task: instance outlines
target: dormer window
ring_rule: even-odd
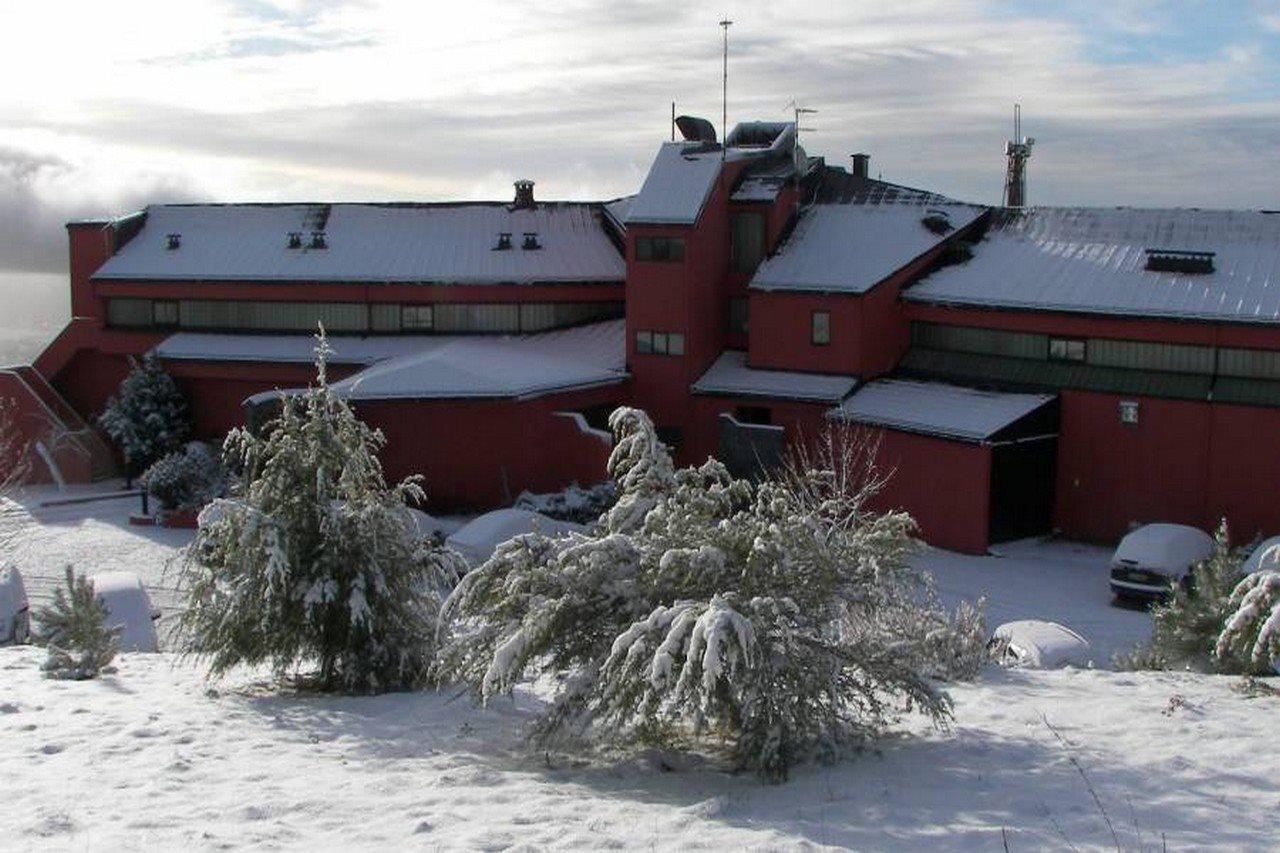
[[[312,249],[328,249],[327,245],[326,232],[322,230],[311,231],[311,238],[309,246]]]
[[[535,250],[543,248],[539,242],[537,232],[523,232],[523,237],[522,250]]]
[[[181,233],[170,233],[166,235],[166,241],[165,246],[167,250],[171,251],[179,249],[181,245]]]
[[[292,249],[298,249],[302,247],[303,240],[301,232],[294,231],[287,234],[287,248]]]
[[[1215,252],[1148,248],[1145,269],[1149,271],[1174,272],[1197,274],[1208,274],[1214,272]]]
[[[493,249],[496,250],[507,250],[511,249],[511,232],[498,232],[497,241]]]

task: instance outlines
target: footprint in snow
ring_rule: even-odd
[[[54,755],[60,753],[65,749],[64,745],[57,743],[49,743],[44,745],[40,748],[40,752],[46,755]]]

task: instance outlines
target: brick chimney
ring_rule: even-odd
[[[512,209],[535,209],[537,206],[533,193],[534,181],[525,179],[521,179],[514,182],[515,191],[515,195]]]
[[[852,174],[855,178],[864,179],[868,179],[870,155],[864,153],[851,154],[852,164]]]

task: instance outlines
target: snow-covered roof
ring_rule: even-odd
[[[274,334],[256,335],[180,332],[165,339],[153,349],[154,353],[165,360],[180,361],[222,361],[307,364],[314,362],[316,341],[312,334]],[[332,336],[328,339],[332,354],[328,361],[338,364],[367,364],[420,351],[441,337],[400,335],[360,337],[348,336]]]
[[[662,145],[638,194],[632,198],[624,220],[628,224],[664,224],[691,225],[695,223],[712,192],[722,164],[722,153],[719,148],[709,149],[704,144],[695,142],[667,142]]]
[[[95,279],[413,282],[452,284],[504,284],[618,282],[625,279],[625,261],[601,224],[599,206],[585,203],[542,203],[533,209],[514,209],[498,203],[465,203],[457,204],[260,204],[158,205],[147,208],[144,227],[94,274]],[[522,249],[524,232],[536,232],[540,249]],[[310,249],[312,231],[323,231],[327,248]],[[511,249],[494,250],[500,232],[511,233]],[[301,234],[302,246],[289,249],[289,233]],[[179,235],[177,248],[168,249],[169,234]]]
[[[804,210],[793,232],[774,255],[760,265],[749,286],[754,290],[864,293],[940,243],[956,230],[972,223],[985,209],[977,206],[954,204],[926,208],[914,203],[854,203],[850,204],[817,204]],[[935,212],[949,220],[950,230],[942,234],[930,230],[921,220]]]
[[[845,398],[857,383],[856,377],[785,371],[752,369],[747,366],[747,355],[744,351],[725,351],[692,386],[693,393],[745,397],[754,397],[836,403]]]
[[[944,384],[902,380],[879,380],[867,384],[829,413],[831,417],[859,423],[970,441],[983,441],[1053,400],[1051,395],[1000,393]]]
[[[1035,208],[1000,213],[968,262],[941,269],[904,293],[906,298],[919,301],[1089,313],[1271,323],[1280,322],[1280,214],[1251,211],[1172,209]],[[1147,249],[1214,252],[1212,273],[1146,271]]]

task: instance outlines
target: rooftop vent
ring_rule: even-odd
[[[533,193],[534,181],[525,179],[514,181],[515,192],[515,196],[512,209],[535,209],[537,206]]]
[[[675,118],[675,124],[686,141],[709,143],[715,143],[717,139],[715,128],[707,119],[693,116],[683,115]]]
[[[1206,274],[1214,272],[1215,252],[1148,248],[1145,269],[1151,271],[1188,273],[1193,274]]]
[[[929,209],[921,220],[921,224],[928,230],[934,234],[939,235],[943,235],[952,230],[952,226],[949,215],[946,211],[937,209]]]
[[[302,247],[302,232],[292,231],[287,233],[287,248],[292,249],[298,249]]]
[[[523,232],[523,237],[522,250],[535,250],[543,248],[538,239],[537,232]]]
[[[181,233],[168,233],[166,236],[166,241],[165,245],[166,249],[171,251],[179,249],[181,244]]]
[[[495,250],[507,250],[511,249],[511,232],[499,232],[496,245],[492,248]]]
[[[326,232],[322,230],[311,231],[311,236],[309,248],[314,249],[328,249],[326,236]]]
[[[851,156],[851,172],[853,177],[866,180],[869,175],[869,165],[870,155],[865,153],[856,153]]]

